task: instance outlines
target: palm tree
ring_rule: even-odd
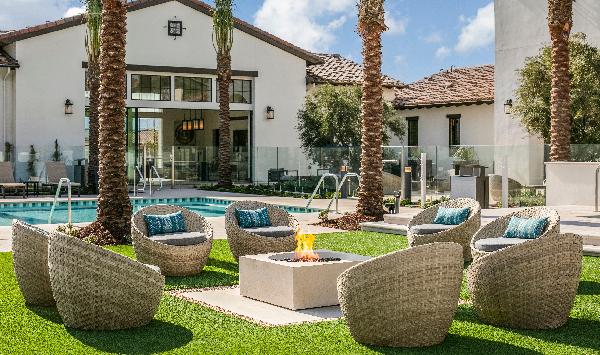
[[[233,8],[233,0],[216,0],[213,12],[213,45],[217,54],[217,80],[219,91],[219,103],[220,109],[219,116],[220,120],[219,129],[219,186],[228,187],[232,186],[231,154],[230,119],[229,92],[229,88],[231,81],[231,51],[233,44],[233,38],[234,20],[232,6]]]
[[[551,147],[550,156],[552,161],[569,161],[571,156],[570,150],[571,128],[571,108],[570,85],[569,69],[570,65],[569,58],[569,39],[573,22],[572,16],[573,8],[573,0],[548,0],[548,23],[552,46],[552,80],[551,103],[551,126],[550,130],[551,142]]]
[[[381,37],[387,28],[385,22],[384,0],[360,0],[358,7],[359,11],[358,32],[362,38],[363,46],[363,56],[364,74],[362,87],[363,91],[361,110],[362,130],[361,161],[361,177],[359,197],[357,212],[362,215],[374,217],[383,217],[383,167],[382,152],[383,118],[384,107],[381,69],[382,65],[382,48]]]
[[[101,49],[99,65],[100,70],[99,143],[99,176],[98,221],[116,238],[122,238],[130,233],[130,221],[132,208],[128,193],[128,185],[125,154],[126,150],[125,123],[126,106],[125,101],[125,87],[126,67],[125,63],[127,6],[126,0],[103,0],[101,35]]]
[[[88,184],[96,191],[97,187],[98,171],[98,146],[99,124],[99,105],[100,75],[99,68],[100,46],[100,33],[102,21],[102,4],[101,0],[85,0],[86,4],[86,23],[87,27],[85,44],[88,58],[88,74],[87,78],[90,95],[89,100],[89,155],[88,178]]]

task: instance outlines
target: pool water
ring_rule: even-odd
[[[224,216],[226,209],[233,201],[203,198],[188,198],[186,199],[178,198],[176,199],[148,199],[132,200],[134,213],[143,207],[151,205],[162,204],[178,205],[186,208],[205,217],[215,217]],[[20,202],[18,203],[0,203],[0,226],[10,226],[15,218],[30,224],[47,224],[50,211],[52,206],[52,202]],[[96,201],[72,201],[72,223],[93,222],[96,218]],[[68,217],[67,202],[62,200],[55,209],[52,220],[52,224],[62,224],[67,223]],[[292,213],[303,213],[318,212],[318,210],[287,206],[278,206]]]

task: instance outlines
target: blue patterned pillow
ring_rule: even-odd
[[[271,223],[267,207],[254,210],[242,210],[236,209],[235,214],[238,221],[239,227],[244,229],[249,228],[253,228],[266,227],[271,226]]]
[[[505,232],[503,237],[508,238],[535,239],[541,236],[548,222],[548,218],[534,218],[526,219],[513,216],[510,220],[506,231]]]
[[[162,215],[144,215],[144,220],[146,224],[149,236],[159,235],[171,233],[175,233],[186,232],[187,230],[183,213],[180,211],[172,214]]]
[[[468,218],[471,210],[468,207],[464,208],[448,208],[440,207],[434,220],[432,224],[453,225],[458,225],[466,221]]]

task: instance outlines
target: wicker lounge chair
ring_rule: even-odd
[[[381,346],[406,347],[429,346],[440,343],[445,339],[458,306],[463,270],[462,248],[456,243],[434,243],[396,252],[372,259],[352,267],[338,277],[338,294],[341,307],[352,335],[357,342]]]
[[[63,178],[68,178],[67,169],[65,163],[60,161],[58,162],[51,161],[45,163],[46,179],[47,181],[42,186],[48,186],[52,188],[57,188],[60,180]],[[82,195],[81,194],[81,184],[76,182],[71,181],[71,187],[77,189],[78,196]],[[62,188],[67,188],[64,184]]]
[[[11,162],[0,162],[0,187],[3,199],[6,197],[6,190],[13,190],[17,191],[21,189],[23,198],[25,198],[27,194],[27,189],[26,184],[22,183],[18,183],[15,181],[14,174],[13,166]]]
[[[582,264],[582,237],[571,234],[565,234],[554,238],[541,238],[532,240],[491,253],[476,259],[468,269],[468,285],[473,305],[479,317],[483,320],[494,325],[528,329],[547,329],[558,328],[567,322],[577,292]]]
[[[225,218],[225,226],[230,249],[235,258],[238,260],[240,256],[280,252],[289,252],[294,250],[296,246],[295,235],[276,237],[269,237],[257,234],[248,229],[243,229],[239,227],[235,212],[236,209],[245,210],[254,210],[267,207],[271,223],[275,227],[279,226],[288,227],[295,231],[299,228],[297,220],[284,210],[274,206],[265,203],[253,201],[239,201],[232,204],[227,208]]]
[[[463,246],[463,256],[465,261],[471,260],[470,242],[473,236],[481,226],[481,209],[479,203],[473,199],[461,198],[447,201],[435,206],[426,209],[414,217],[408,224],[408,239],[411,247],[437,242],[453,242]],[[434,220],[440,207],[451,208],[470,208],[470,213],[468,219],[464,222],[456,226],[432,225]],[[425,226],[436,227],[440,229],[432,230],[430,234],[425,234],[416,228]]]
[[[165,205],[155,205],[140,209],[132,218],[132,238],[135,251],[138,260],[144,263],[159,266],[164,276],[186,276],[199,274],[207,263],[213,242],[213,229],[205,218],[182,207]],[[194,238],[193,245],[169,245],[167,241],[163,240],[158,236],[148,237],[147,227],[143,215],[159,215],[175,213],[180,211],[184,214],[187,233],[180,234],[185,238]],[[170,237],[177,237],[177,234]]]
[[[58,311],[67,327],[88,330],[114,330],[132,328],[146,325],[153,319],[162,296],[165,280],[157,268],[143,264],[84,241],[59,233],[53,233],[49,243],[48,261],[51,284]]]
[[[12,245],[15,274],[21,291],[24,297],[26,304],[40,306],[51,306],[55,304],[50,283],[48,267],[48,242],[49,234],[45,231],[20,221],[14,221],[12,227],[13,238]]]
[[[509,224],[511,218],[514,216],[522,218],[535,218],[546,217],[548,218],[548,222],[542,234],[539,238],[558,236],[560,232],[560,217],[557,211],[544,207],[531,207],[515,212],[499,218],[482,227],[473,237],[470,244],[471,253],[474,259],[490,253],[480,249],[476,246],[477,241],[485,239],[499,238],[503,236]],[[512,238],[514,243],[522,242],[522,239]]]

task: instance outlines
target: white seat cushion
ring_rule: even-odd
[[[205,233],[197,232],[186,232],[182,233],[173,233],[169,234],[155,235],[149,238],[152,240],[163,244],[177,246],[189,246],[201,244],[206,241],[206,237]]]
[[[270,226],[268,227],[250,228],[244,229],[245,231],[265,237],[275,238],[288,237],[295,234],[295,229],[291,227],[287,226]]]
[[[458,226],[456,225],[431,224],[430,224],[425,224],[421,225],[416,225],[410,228],[411,233],[418,235],[426,235],[433,234],[449,230]]]
[[[475,248],[478,250],[486,252],[492,252],[511,246],[523,243],[529,240],[528,239],[508,238],[499,237],[497,238],[489,238],[477,240],[474,244]]]

